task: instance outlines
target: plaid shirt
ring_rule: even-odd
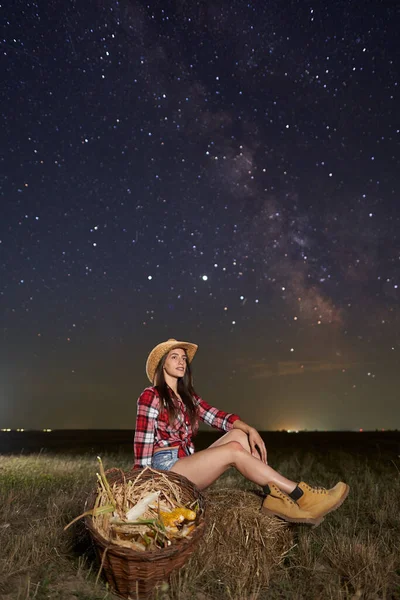
[[[193,429],[184,403],[170,390],[171,396],[179,412],[174,422],[170,425],[167,410],[163,407],[158,391],[155,387],[147,387],[138,399],[137,414],[134,443],[135,467],[144,467],[150,465],[153,454],[156,449],[171,446],[178,446],[178,457],[181,458],[194,453],[194,446],[192,440],[193,435],[197,433],[198,423]],[[221,431],[227,431],[231,430],[235,421],[239,419],[237,415],[221,411],[211,406],[195,394],[194,398],[198,411],[198,417],[207,424]]]

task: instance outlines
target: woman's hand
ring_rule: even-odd
[[[267,451],[264,442],[256,429],[252,427],[249,427],[248,435],[249,439],[249,443],[251,450],[252,455],[257,458],[261,458],[262,461],[267,464]]]
[[[234,422],[233,427],[241,430],[245,432],[248,436],[249,443],[250,449],[251,454],[256,458],[260,459],[267,464],[267,451],[264,442],[256,429],[239,420]]]

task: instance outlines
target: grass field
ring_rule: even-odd
[[[207,493],[210,510],[209,528],[199,548],[184,568],[172,577],[171,581],[155,591],[154,598],[161,600],[189,599],[194,600],[235,599],[239,600],[314,599],[400,599],[400,458],[334,451],[321,453],[300,450],[294,454],[282,451],[270,454],[271,465],[291,478],[329,487],[341,478],[352,486],[349,498],[339,510],[329,515],[319,527],[314,529],[304,525],[290,526],[260,513],[260,492],[231,469]],[[95,455],[70,456],[41,454],[25,456],[0,456],[0,598],[7,600],[111,600],[115,598],[102,579],[95,585],[98,565],[82,522],[64,532],[62,528],[82,511],[86,496],[94,488],[97,463]],[[131,468],[132,456],[108,454],[102,457],[106,468],[117,466],[126,470]]]

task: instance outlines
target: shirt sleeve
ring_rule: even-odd
[[[221,431],[230,431],[233,427],[234,422],[240,419],[238,415],[231,413],[227,413],[216,408],[210,405],[198,396],[195,396],[195,400],[198,408],[198,416],[203,422]]]
[[[155,430],[156,424],[159,414],[160,400],[153,388],[146,388],[137,400],[137,413],[134,440],[134,456],[135,458],[134,467],[140,467],[151,466],[151,460],[153,455],[154,449]]]

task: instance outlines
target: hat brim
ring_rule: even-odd
[[[175,340],[168,340],[157,345],[150,353],[146,362],[146,374],[150,382],[154,385],[154,378],[156,369],[163,356],[173,349],[181,348],[186,350],[189,363],[192,361],[199,346],[193,343]]]

